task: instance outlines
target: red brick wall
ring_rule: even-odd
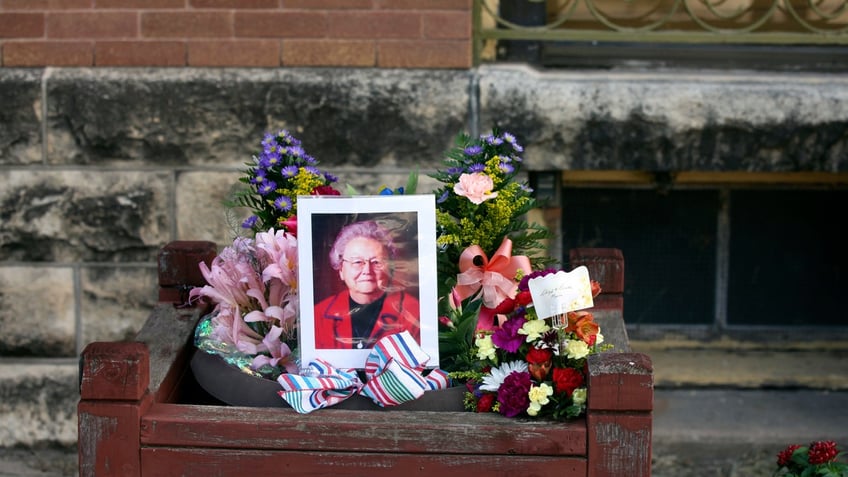
[[[471,66],[471,0],[0,0],[0,67],[64,66],[275,67],[284,66],[338,66],[394,68],[467,68]]]

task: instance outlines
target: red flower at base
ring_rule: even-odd
[[[493,406],[495,402],[495,394],[483,394],[477,402],[476,408],[476,412],[480,413],[487,412],[491,412]]]
[[[573,368],[554,368],[553,373],[553,378],[554,388],[557,393],[565,393],[570,396],[575,389],[583,385],[584,377],[581,372]]]
[[[797,444],[789,445],[786,449],[777,454],[777,462],[778,466],[783,467],[787,466],[791,463],[792,455],[796,449],[803,447]]]
[[[813,465],[824,464],[833,461],[837,457],[838,453],[835,441],[816,441],[811,444],[809,448],[808,457],[809,463]]]

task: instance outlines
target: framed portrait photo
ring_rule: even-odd
[[[435,195],[383,195],[377,196],[298,196],[299,339],[302,369],[318,357],[338,368],[363,368],[374,344],[386,336],[407,330],[430,358],[426,367],[439,367],[438,334]]]

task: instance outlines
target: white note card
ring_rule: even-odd
[[[584,266],[580,266],[569,272],[561,271],[543,276],[530,279],[528,285],[537,315],[541,319],[574,311],[593,307],[592,290],[588,269]]]

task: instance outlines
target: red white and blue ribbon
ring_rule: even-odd
[[[303,375],[283,374],[277,380],[283,389],[279,394],[298,413],[307,413],[337,404],[355,394],[360,393],[370,398],[381,407],[398,405],[419,398],[425,391],[448,388],[451,384],[448,374],[440,369],[433,369],[426,376],[422,375],[429,357],[418,345],[409,333],[405,331],[382,338],[371,351],[365,365],[366,383],[362,383],[354,369],[335,369],[327,362],[319,359],[312,361]]]

